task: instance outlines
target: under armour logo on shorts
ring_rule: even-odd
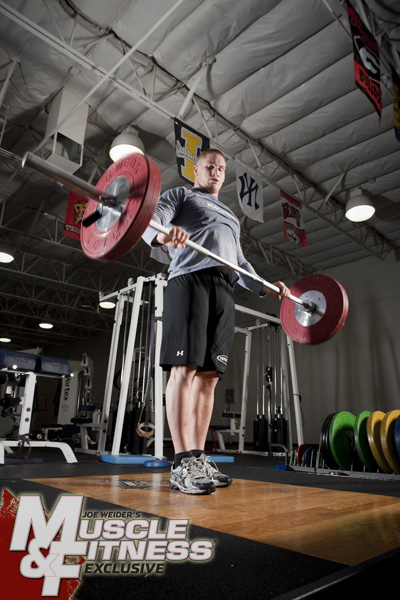
[[[183,356],[184,352],[183,350],[181,351],[177,351],[177,356]]]

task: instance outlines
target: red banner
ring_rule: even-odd
[[[308,246],[308,239],[307,241],[301,210],[302,212],[302,205],[298,200],[281,189],[280,194],[282,201],[283,229],[285,237],[291,242],[303,247]]]
[[[64,226],[63,234],[76,239],[80,239],[81,222],[87,205],[87,198],[80,195],[70,190],[69,194]]]
[[[355,78],[356,85],[366,94],[373,104],[380,117],[382,110],[382,97],[380,83],[380,65],[379,46],[372,34],[365,26],[359,16],[349,2],[347,2],[347,9],[353,42]]]

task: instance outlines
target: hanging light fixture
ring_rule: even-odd
[[[101,291],[99,293],[99,307],[100,307],[107,310],[114,309],[116,305],[116,302],[113,298],[113,291],[109,290],[105,293]]]
[[[115,302],[108,300],[104,300],[99,302],[99,306],[102,308],[107,309],[111,309],[115,308],[116,305]]]
[[[7,337],[0,337],[0,342],[5,343],[9,343],[11,342],[11,338]]]
[[[372,217],[375,212],[375,208],[370,198],[365,194],[361,188],[356,188],[350,193],[350,197],[346,205],[346,210],[345,215],[348,220],[355,222],[360,222],[365,221]]]
[[[0,243],[0,263],[9,263],[13,261],[14,259],[14,254],[11,245],[7,239],[3,239]]]
[[[53,324],[51,321],[50,316],[48,312],[46,312],[42,319],[39,323],[39,327],[43,329],[52,329],[54,325]]]
[[[114,139],[111,145],[109,153],[111,158],[114,162],[129,155],[129,154],[136,153],[144,154],[144,145],[140,138],[136,129],[132,128],[128,128]]]

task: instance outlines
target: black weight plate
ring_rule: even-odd
[[[332,469],[336,469],[337,465],[334,460],[331,451],[329,444],[329,430],[330,424],[332,420],[336,413],[330,413],[326,418],[323,424],[321,429],[320,440],[320,449],[322,457],[328,467]]]

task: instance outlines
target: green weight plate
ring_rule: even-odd
[[[330,424],[329,433],[329,443],[332,455],[339,467],[344,470],[350,470],[352,465],[354,436],[355,415],[347,411],[341,411],[334,416]]]
[[[356,418],[354,429],[354,434],[355,446],[359,457],[362,463],[368,471],[373,472],[378,470],[378,466],[374,458],[368,441],[367,428],[367,420],[371,413],[370,411],[363,411]]]
[[[386,414],[382,420],[380,429],[381,443],[383,453],[387,462],[391,468],[396,474],[400,474],[400,462],[395,445],[394,431],[395,423],[400,414],[400,410],[393,410],[386,413]]]
[[[390,466],[387,462],[382,449],[380,431],[382,421],[385,416],[385,413],[381,411],[375,411],[370,414],[367,421],[367,431],[368,441],[373,455],[380,469],[385,473],[392,473],[392,470]]]
[[[327,466],[332,469],[336,469],[338,465],[334,461],[329,444],[329,429],[332,418],[334,417],[336,413],[330,413],[326,418],[322,426],[320,436],[320,451],[323,459]]]

